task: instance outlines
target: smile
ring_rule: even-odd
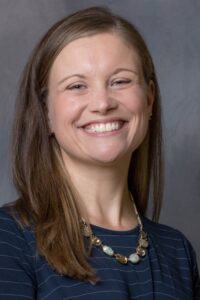
[[[124,124],[124,122],[122,121],[116,121],[112,122],[105,123],[91,124],[84,127],[84,130],[90,133],[99,133],[110,132],[118,130],[122,128]]]

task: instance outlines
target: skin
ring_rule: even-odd
[[[103,33],[88,37],[80,38],[68,44],[56,58],[51,69],[49,79],[49,94],[47,103],[49,124],[51,130],[54,134],[60,146],[64,164],[70,175],[75,186],[81,196],[80,208],[84,217],[91,223],[108,228],[119,230],[125,230],[134,227],[137,223],[135,215],[130,199],[127,184],[128,169],[132,153],[142,142],[146,134],[154,99],[154,86],[152,82],[147,85],[144,81],[140,59],[134,49],[127,46],[121,38],[113,33]],[[99,132],[93,130],[97,124],[114,124],[118,124],[118,130]]]

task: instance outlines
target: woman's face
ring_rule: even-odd
[[[154,87],[152,81],[148,86],[144,81],[142,69],[140,60],[137,54],[132,48],[128,47],[120,37],[115,34],[109,33],[103,33],[88,37],[80,38],[68,44],[60,53],[55,60],[51,69],[49,79],[49,94],[47,102],[49,125],[51,130],[54,134],[60,146],[62,155],[65,163],[69,161],[102,164],[114,162],[125,159],[130,159],[132,153],[142,142],[146,134],[154,98]]]

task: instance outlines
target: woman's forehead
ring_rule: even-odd
[[[124,63],[124,67],[133,66],[138,69],[140,66],[140,60],[139,56],[134,48],[127,45],[124,41],[119,35],[111,33],[102,33],[87,37],[82,37],[73,41],[66,45],[58,55],[53,63],[51,73],[58,72],[65,72],[66,68],[72,71],[74,68],[78,70],[83,69],[87,70],[97,68],[101,70],[105,69],[109,67],[122,67]]]

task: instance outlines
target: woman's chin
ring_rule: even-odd
[[[125,159],[125,156],[129,157],[128,156],[128,155],[129,154],[125,155],[125,153],[119,152],[115,153],[111,152],[112,153],[108,152],[109,153],[95,153],[95,155],[90,156],[90,160],[93,164],[104,165],[111,165],[120,163],[121,161]]]

